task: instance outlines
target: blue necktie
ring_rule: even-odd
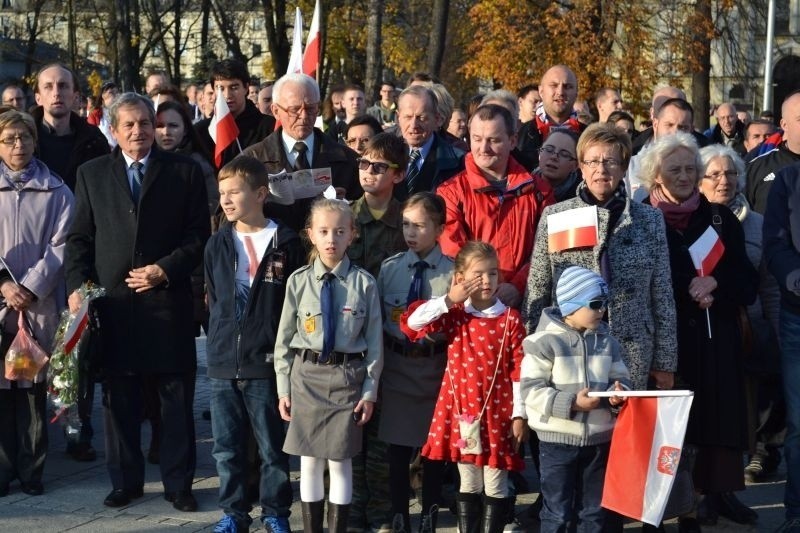
[[[336,319],[334,301],[334,291],[333,284],[334,274],[327,272],[322,277],[323,281],[320,296],[323,325],[323,348],[318,360],[321,363],[327,363],[334,349],[335,343],[335,337]]]
[[[429,268],[430,266],[426,261],[419,261],[410,266],[415,269],[407,299],[407,305],[409,305],[415,301],[421,299],[423,278],[425,269]]]
[[[406,176],[406,185],[409,195],[410,195],[416,192],[415,185],[415,181],[421,171],[418,166],[418,162],[421,157],[421,153],[419,149],[412,149],[410,155],[408,168]]]
[[[131,164],[132,173],[131,194],[133,202],[138,205],[139,199],[142,183],[143,176],[142,171],[143,163],[136,161]]]

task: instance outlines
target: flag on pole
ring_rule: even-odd
[[[238,142],[239,129],[231,112],[224,98],[220,88],[216,98],[213,116],[208,129],[210,135],[215,144],[214,153],[215,163],[218,169],[222,167],[222,157],[224,150],[234,142]]]
[[[598,219],[596,206],[589,206],[552,214],[547,216],[548,234],[548,248],[550,252],[557,252],[573,248],[592,246],[598,244]]]
[[[659,391],[648,391],[652,397],[629,397],[621,410],[614,429],[607,466],[601,505],[608,509],[657,527],[661,522],[676,475],[693,398],[692,391],[681,391],[685,395],[675,396],[676,391],[667,391],[669,396],[658,396]]]
[[[721,258],[724,252],[725,248],[717,232],[710,225],[705,232],[688,248],[694,265],[699,276],[703,276],[710,275]]]
[[[286,74],[297,73],[303,73],[303,67],[302,36],[303,21],[300,9],[298,6],[296,12],[294,28],[292,40],[292,47],[288,66]]]
[[[302,72],[314,78],[320,62],[321,41],[320,30],[321,6],[321,0],[316,0],[314,12],[306,42],[305,50],[303,54]]]

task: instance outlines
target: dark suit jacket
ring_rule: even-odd
[[[264,139],[272,133],[275,129],[276,122],[274,117],[262,114],[251,101],[247,100],[244,111],[234,118],[239,130],[238,142],[243,149]],[[198,121],[194,127],[209,154],[214,154],[215,145],[209,134],[208,129],[211,118]],[[226,164],[240,153],[238,143],[233,143],[223,151],[222,165]]]
[[[465,169],[464,160],[465,152],[453,146],[441,138],[438,133],[434,133],[434,141],[419,173],[415,179],[413,189],[409,190],[405,181],[397,185],[394,189],[394,197],[400,201],[405,201],[408,197],[417,192],[432,192],[443,182]]]
[[[89,279],[105,288],[108,294],[97,301],[102,341],[102,371],[109,375],[133,373],[168,373],[192,371],[196,366],[190,272],[201,263],[204,245],[210,234],[207,200],[203,175],[199,165],[191,159],[176,154],[158,151],[154,145],[147,163],[138,206],[133,204],[123,156],[118,147],[110,154],[85,163],[78,168],[75,217],[67,239],[65,265],[68,294]],[[149,291],[136,294],[125,282],[129,270],[157,263],[167,275],[169,281]]]
[[[333,186],[346,189],[346,199],[356,201],[363,193],[359,180],[357,162],[358,154],[345,146],[334,142],[326,133],[314,128],[314,150],[311,162],[312,168],[322,168],[331,167]],[[247,148],[243,153],[254,157],[263,163],[270,174],[277,174],[284,170],[292,172],[281,139],[282,127],[262,141]],[[268,216],[279,219],[298,232],[304,227],[313,199],[302,199],[289,206],[285,206],[274,203],[267,203]]]

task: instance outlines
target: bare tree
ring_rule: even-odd
[[[694,39],[698,46],[696,53],[696,64],[692,74],[692,97],[694,112],[694,124],[696,128],[702,131],[708,128],[709,124],[710,90],[711,50],[711,35],[702,29],[702,25],[697,24],[699,30],[695,32]],[[697,0],[695,6],[695,19],[711,21],[711,0]]]
[[[432,16],[431,32],[429,37],[428,58],[427,66],[430,73],[437,78],[440,77],[441,67],[446,45],[447,35],[447,26],[450,0],[434,0]]]
[[[364,87],[367,97],[370,102],[374,102],[378,97],[382,79],[382,55],[381,51],[382,39],[381,33],[382,15],[384,4],[383,0],[369,0],[367,23],[366,64],[366,71],[364,81]]]

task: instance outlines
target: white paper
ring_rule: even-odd
[[[270,201],[282,205],[290,205],[299,199],[316,197],[332,185],[332,175],[330,167],[305,170],[299,170],[291,173],[284,170],[276,174],[269,174]]]

